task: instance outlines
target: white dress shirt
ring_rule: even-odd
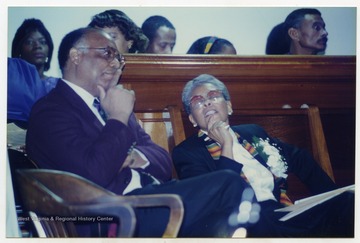
[[[255,193],[256,197],[259,202],[269,200],[276,200],[272,192],[274,187],[274,178],[271,172],[266,168],[258,161],[239,143],[237,138],[234,132],[230,129],[233,139],[233,152],[234,160],[239,163],[243,165],[242,170],[249,182]]]

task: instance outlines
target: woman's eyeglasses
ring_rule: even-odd
[[[189,104],[191,108],[195,110],[198,109],[202,108],[207,101],[211,101],[213,103],[217,103],[223,100],[224,97],[222,92],[219,90],[212,90],[207,93],[206,98],[200,95],[196,95],[192,97],[191,98]]]

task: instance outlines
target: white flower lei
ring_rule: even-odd
[[[277,148],[275,143],[271,144],[270,145],[269,138],[266,138],[265,140],[261,138],[257,138],[254,144],[254,148],[255,147],[261,156],[261,152],[262,153],[266,156],[266,162],[270,169],[270,170],[275,176],[280,177],[287,178],[288,175],[286,173],[288,168],[287,163],[284,158],[280,155],[280,151],[278,151],[282,148]]]

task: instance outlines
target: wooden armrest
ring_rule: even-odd
[[[168,224],[163,234],[164,237],[176,237],[181,226],[184,212],[182,201],[178,195],[169,194],[122,196],[117,195],[80,176],[68,172],[42,169],[28,169],[26,170],[18,170],[18,178],[21,183],[20,190],[24,200],[24,205],[27,210],[41,216],[47,215],[70,216],[97,216],[101,215],[108,216],[115,216],[120,220],[119,229],[117,232],[118,236],[131,237],[134,231],[136,219],[134,215],[133,207],[168,207],[170,211]],[[60,236],[69,235],[60,224],[62,222],[44,222],[48,235]],[[76,235],[75,229],[71,229],[70,235]],[[51,231],[55,228],[60,228],[61,233],[56,229],[56,234]]]
[[[183,219],[184,210],[183,205],[181,198],[177,195],[173,194],[159,194],[155,195],[147,195],[125,196],[120,199],[125,202],[134,207],[150,207],[165,206],[169,208],[170,210],[169,222],[163,234],[163,237],[176,237],[182,223]]]
[[[121,202],[121,204],[117,202],[111,203],[100,203],[89,205],[68,205],[69,213],[75,216],[79,215],[90,216],[94,216],[96,217],[101,216],[105,216],[114,217],[118,218],[120,223],[118,224],[117,237],[132,237],[135,230],[136,223],[136,219],[134,211],[130,204],[125,203]]]

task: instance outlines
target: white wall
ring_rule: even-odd
[[[11,56],[11,43],[17,29],[26,18],[37,18],[42,20],[52,36],[55,46],[51,68],[47,74],[51,76],[60,76],[57,61],[57,48],[63,36],[70,31],[76,28],[85,26],[89,23],[92,16],[107,9],[116,8],[123,11],[140,26],[146,18],[152,15],[162,15],[168,18],[175,26],[177,33],[177,41],[173,54],[182,54],[186,53],[192,42],[201,37],[208,35],[214,35],[227,39],[233,43],[239,55],[264,55],[267,36],[274,25],[283,21],[291,11],[302,6],[292,7],[173,7],[113,7],[108,7],[8,7],[8,56]],[[329,40],[326,55],[356,55],[356,7],[315,7],[321,11],[329,36]]]

